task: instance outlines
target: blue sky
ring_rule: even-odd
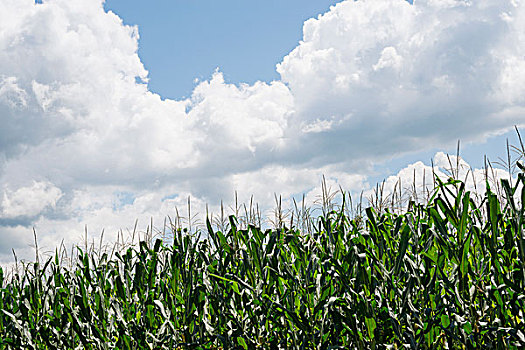
[[[447,1],[420,0],[414,4],[402,0],[314,1],[197,1],[45,0],[38,4],[31,0],[7,0],[0,3],[0,199],[0,262],[11,259],[11,247],[31,255],[32,226],[38,230],[42,246],[51,249],[64,239],[66,243],[77,243],[87,225],[94,238],[104,229],[109,241],[138,221],[145,228],[153,217],[158,224],[192,199],[193,212],[216,211],[221,200],[231,204],[236,190],[242,202],[253,196],[263,208],[272,209],[275,194],[282,195],[285,205],[305,194],[309,204],[315,203],[323,174],[330,186],[371,196],[376,183],[385,179],[385,193],[392,193],[398,180],[411,184],[415,173],[419,190],[424,176],[435,170],[444,175],[448,166],[447,152],[455,154],[457,139],[461,140],[463,176],[471,166],[478,179],[469,179],[469,189],[482,179],[483,154],[494,160],[504,155],[506,137],[516,144],[513,126],[525,124],[525,5],[511,0]],[[504,171],[496,171],[495,177],[506,176]]]
[[[302,25],[305,20],[324,12],[339,1],[333,0],[246,1],[238,0],[215,1],[211,0],[184,1],[178,0],[174,1],[164,0],[149,2],[137,0],[108,0],[103,7],[118,14],[126,24],[138,25],[140,33],[139,55],[149,73],[150,79],[149,89],[167,98],[179,98],[190,95],[195,86],[194,79],[204,80],[209,78],[218,66],[222,70],[227,81],[238,83],[252,83],[258,80],[269,81],[279,78],[274,66],[297,45],[302,36]]]

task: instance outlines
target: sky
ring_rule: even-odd
[[[221,199],[231,204],[236,190],[242,202],[252,197],[264,208],[272,208],[276,193],[289,205],[291,199],[304,196],[312,204],[320,190],[320,180],[324,174],[329,185],[355,193],[370,193],[379,180],[391,191],[400,177],[409,184],[416,172],[419,180],[434,168],[445,175],[448,162],[447,153],[455,153],[457,142],[461,141],[462,168],[480,176],[469,185],[472,189],[481,176],[484,154],[493,160],[505,156],[506,138],[516,145],[514,126],[521,127],[525,120],[525,2],[516,0],[422,0],[411,3],[403,0],[287,1],[200,1],[44,0],[2,0],[0,8],[0,263],[12,260],[12,248],[22,257],[32,257],[33,227],[43,251],[53,251],[59,243],[72,244],[81,242],[86,226],[90,237],[114,240],[119,230],[130,231],[137,219],[143,231],[153,218],[158,227],[191,197],[192,208],[204,218],[205,206],[217,213]]]

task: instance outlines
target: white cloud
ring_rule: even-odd
[[[225,84],[222,74],[217,72],[209,82],[203,82],[196,87],[192,95],[188,117],[197,121],[199,130],[203,131],[207,137],[206,144],[201,147],[209,148],[219,146],[222,153],[232,147],[231,151],[237,153],[246,149],[253,153],[263,153],[281,148],[284,144],[284,133],[288,126],[287,119],[293,111],[293,98],[285,85],[280,82],[273,82],[269,84],[258,82],[251,86],[247,85],[236,86],[231,84]]]
[[[3,77],[0,82],[0,99],[4,105],[12,109],[16,109],[26,107],[27,103],[25,91],[18,86],[16,77]]]
[[[353,157],[374,157],[378,159],[394,150],[404,152],[425,147],[439,147],[445,142],[457,140],[479,140],[490,134],[501,132],[516,124],[524,124],[522,75],[525,70],[524,4],[498,0],[468,1],[417,1],[412,5],[405,1],[386,0],[382,1],[342,1],[324,15],[304,22],[304,40],[276,67],[295,98],[296,113],[290,122],[291,126],[333,115],[334,122],[341,121],[340,126],[316,138],[305,136],[304,144],[310,145],[309,150],[321,149],[325,151],[330,148],[341,158],[345,155]],[[382,151],[376,152],[374,145],[380,140]],[[363,146],[359,151],[355,151],[355,143]]]
[[[306,134],[311,133],[318,133],[332,129],[333,124],[333,120],[327,120],[325,119],[323,120],[318,119],[314,121],[301,127],[301,131]]]
[[[42,213],[42,211],[48,207],[55,207],[57,202],[62,195],[61,190],[50,183],[40,182],[34,182],[31,186],[18,188],[16,191],[4,190],[3,197],[1,204],[0,219],[32,218],[37,216]]]
[[[383,49],[380,57],[377,63],[373,66],[373,70],[376,71],[381,69],[390,68],[397,70],[401,67],[403,58],[399,55],[394,47],[388,46]]]
[[[507,171],[502,169],[489,166],[485,169],[471,167],[465,160],[454,155],[448,155],[442,152],[438,152],[434,155],[432,165],[427,165],[420,161],[410,164],[401,170],[396,174],[388,177],[374,189],[368,189],[365,194],[373,203],[378,194],[383,200],[385,205],[390,205],[393,200],[400,209],[405,209],[409,199],[424,204],[433,193],[435,186],[434,178],[439,178],[443,183],[447,182],[449,178],[460,179],[465,185],[465,190],[469,191],[473,194],[472,199],[476,196],[483,196],[486,192],[486,183],[488,182],[492,192],[499,194],[503,194],[500,184],[501,179],[509,179],[516,180],[515,176],[511,177]]]
[[[416,1],[414,6],[403,0],[343,1],[318,18],[305,21],[303,41],[276,66],[282,80],[238,85],[226,83],[218,70],[209,80],[199,82],[188,100],[166,100],[148,90],[148,74],[138,55],[139,28],[125,25],[117,15],[103,10],[103,0],[49,0],[37,5],[31,0],[7,0],[0,3],[0,180],[5,189],[0,224],[0,241],[12,244],[33,223],[49,246],[66,237],[74,243],[86,223],[97,234],[105,226],[108,232],[131,226],[137,217],[146,224],[151,216],[157,221],[185,203],[190,194],[199,213],[208,201],[215,212],[219,200],[238,192],[272,206],[274,192],[288,198],[306,193],[311,202],[318,196],[320,176],[325,173],[329,184],[353,190],[368,186],[367,179],[375,164],[406,152],[437,147],[451,140],[477,140],[524,122],[525,92],[523,84],[525,71],[525,3],[505,0],[455,1]],[[398,175],[406,178],[429,167],[417,162]],[[388,178],[389,186],[397,180]]]

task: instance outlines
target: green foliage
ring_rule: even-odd
[[[366,218],[347,216],[343,207],[326,213],[316,221],[316,230],[307,232],[292,228],[262,230],[252,225],[240,230],[236,218],[231,216],[228,231],[215,230],[207,219],[207,238],[201,239],[185,230],[176,229],[171,243],[158,241],[152,246],[145,242],[113,255],[78,250],[77,264],[66,269],[56,255],[43,263],[25,264],[22,273],[6,277],[0,268],[0,349],[289,349],[377,349],[381,348],[442,349],[517,349],[525,346],[524,241],[524,177],[521,173],[515,185],[503,180],[504,198],[499,198],[489,190],[478,205],[460,181],[441,182],[428,205],[411,203],[403,214],[366,209]]]

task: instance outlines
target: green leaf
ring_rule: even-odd
[[[245,338],[239,337],[237,337],[237,341],[240,346],[241,346],[246,350],[248,349],[248,347],[244,339]]]
[[[218,235],[220,243],[221,248],[225,250],[227,253],[231,253],[231,249],[230,246],[227,241],[225,236],[224,235],[221,231],[217,231],[216,234]]]
[[[445,314],[444,313],[441,317],[441,323],[443,327],[443,328],[447,328],[450,324],[451,323],[450,320],[449,316]]]
[[[238,288],[238,283],[234,281],[232,281],[232,289],[233,289],[235,293],[240,294],[239,287]]]
[[[398,250],[398,255],[396,259],[395,266],[395,272],[396,276],[398,274],[405,254],[408,246],[411,231],[409,226],[405,225],[402,229],[401,239]]]
[[[368,332],[370,339],[374,339],[374,330],[375,330],[377,326],[376,322],[374,318],[371,318],[365,317],[365,322]]]
[[[468,237],[464,243],[463,245],[461,263],[460,267],[461,275],[465,276],[468,270],[468,255],[470,248],[471,242],[471,238],[473,233],[472,229],[468,235]]]
[[[467,321],[464,325],[463,327],[465,331],[468,334],[466,335],[470,335],[472,332],[472,327],[471,323]]]

